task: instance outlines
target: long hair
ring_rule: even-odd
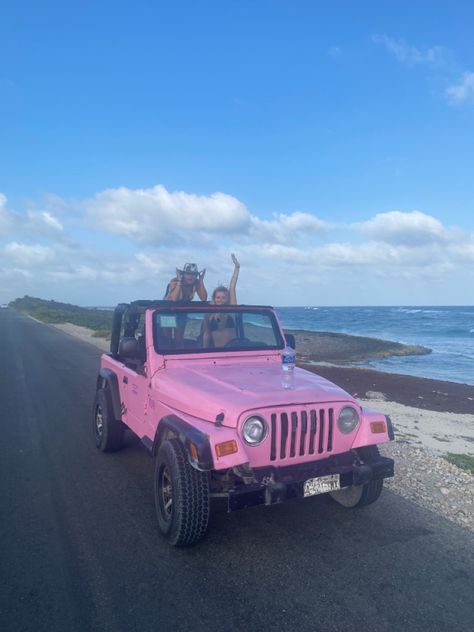
[[[219,292],[224,292],[228,295],[227,296],[229,295],[229,291],[227,287],[223,285],[220,285],[214,289],[212,295],[212,301],[216,300],[215,299],[215,295]]]

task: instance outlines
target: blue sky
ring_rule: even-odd
[[[473,179],[474,115],[474,6],[467,2],[356,2],[280,0],[225,0],[181,2],[18,2],[0,10],[0,303],[27,294],[85,304],[108,304],[136,298],[160,297],[175,268],[190,260],[205,268],[209,290],[231,274],[230,253],[235,251],[242,263],[238,298],[244,302],[327,305],[390,304],[471,304],[474,275]]]

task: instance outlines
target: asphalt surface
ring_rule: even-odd
[[[229,514],[221,503],[214,507],[208,536],[194,548],[173,550],[159,535],[155,521],[153,495],[153,460],[132,436],[122,451],[105,455],[98,452],[92,441],[91,410],[100,352],[92,346],[8,309],[0,309],[0,403],[1,407],[0,480],[0,627],[3,632],[33,632],[202,630],[368,631],[466,631],[474,629],[474,535],[385,490],[378,502],[362,510],[347,510],[322,497]]]

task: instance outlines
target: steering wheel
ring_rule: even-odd
[[[224,345],[225,349],[226,347],[231,348],[243,346],[247,346],[250,344],[248,343],[253,344],[252,341],[247,338],[243,337],[236,337],[231,339]]]

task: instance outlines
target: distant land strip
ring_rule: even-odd
[[[46,300],[34,297],[26,296],[22,298],[18,298],[9,303],[9,307],[21,312],[29,315],[45,323],[56,324],[70,323],[91,329],[94,336],[99,337],[110,338],[113,316],[113,312],[106,310],[82,307],[71,304],[59,302],[52,300]]]

